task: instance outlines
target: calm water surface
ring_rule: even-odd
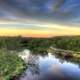
[[[25,72],[20,78],[20,80],[80,80],[80,65],[79,67],[80,64],[74,64],[70,62],[68,62],[65,60],[61,60],[57,58],[53,55],[50,53],[47,54],[49,55],[43,55],[45,56],[41,55],[33,55],[31,54],[28,59],[27,62],[28,60],[28,67]]]

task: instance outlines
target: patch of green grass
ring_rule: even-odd
[[[9,53],[9,50],[8,52],[4,50],[0,50],[0,80],[10,80],[10,78],[12,78],[14,76],[18,75],[22,72],[25,67],[25,64],[22,59],[18,57],[16,53]]]

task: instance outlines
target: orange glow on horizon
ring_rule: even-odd
[[[18,28],[20,27],[16,28],[18,26],[16,25],[15,29],[14,27],[10,28],[8,27],[4,27],[4,23],[5,24],[12,24],[13,23],[14,25],[14,22],[10,21],[12,22],[8,21],[0,21],[0,24],[3,24],[1,27],[0,25],[0,36],[17,36],[21,35],[19,36],[30,37],[51,37],[58,36],[62,36],[69,35],[67,36],[74,35],[80,35],[80,28],[78,27],[71,27],[64,25],[53,24],[47,23],[43,23],[45,24],[41,23],[41,22],[36,24],[37,27],[37,29],[33,28],[35,29],[30,29],[32,28],[28,29],[26,28],[25,30],[24,28],[20,29]],[[39,30],[38,28],[38,26],[40,28]],[[26,24],[28,23],[26,22],[25,22]],[[46,29],[43,29],[44,28]]]
[[[0,36],[19,36],[20,35],[26,37],[47,37],[51,34],[48,34],[51,32],[37,30],[30,30],[26,29],[28,30],[21,29],[23,30],[15,29],[11,30],[13,29],[0,29]]]
[[[27,30],[21,29],[5,29],[7,28],[3,29],[1,27],[0,32],[0,36],[19,36],[20,35],[26,37],[48,37],[57,36],[70,35],[80,35],[80,32],[78,31],[66,30],[58,31],[54,31],[50,30],[52,31],[48,30],[47,31],[43,30],[42,31],[40,30],[35,30],[25,29]]]

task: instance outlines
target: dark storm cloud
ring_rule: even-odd
[[[52,21],[61,22],[72,24],[74,23],[79,25],[80,19],[80,0],[0,0],[0,18],[14,19],[19,18],[26,18],[27,20],[27,17],[37,18],[37,19],[41,18],[42,19],[47,19]]]

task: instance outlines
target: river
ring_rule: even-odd
[[[22,60],[23,58],[26,63],[28,67],[25,71],[25,73],[20,76],[19,80],[80,80],[80,65],[78,62],[77,64],[64,60],[54,57],[56,56],[51,53],[49,53],[45,55],[41,55],[39,54],[35,55],[30,53],[30,51],[26,50],[24,50],[22,56],[23,54]]]

